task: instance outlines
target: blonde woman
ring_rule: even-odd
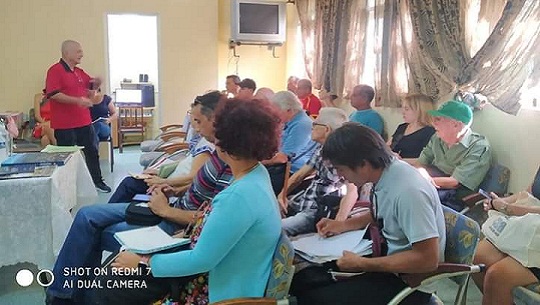
[[[435,109],[435,102],[429,97],[422,94],[410,94],[403,99],[401,111],[405,122],[399,125],[389,141],[388,144],[392,150],[402,158],[418,158],[422,150],[427,144],[436,130],[431,126],[430,117],[427,111]]]

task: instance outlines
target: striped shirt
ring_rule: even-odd
[[[214,151],[209,159],[198,172],[189,189],[179,200],[174,203],[174,207],[186,210],[197,210],[204,201],[210,201],[217,194],[229,185],[233,177],[229,166],[220,159],[215,151]]]

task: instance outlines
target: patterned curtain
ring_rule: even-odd
[[[469,88],[486,96],[491,103],[507,113],[516,114],[520,107],[519,101],[522,88],[538,86],[540,75],[540,0],[344,0],[296,0],[301,25],[307,74],[316,87],[347,94],[358,82],[373,85],[377,92],[377,105],[399,107],[399,96],[408,91],[424,93],[437,100],[463,88]],[[486,43],[481,40],[487,36]],[[499,9],[505,3],[504,10]]]
[[[516,115],[521,106],[519,102],[523,86],[538,86],[538,81],[540,65],[540,1],[536,0],[508,0],[501,16],[494,29],[485,43],[469,62],[463,67],[457,80],[459,85],[471,86],[487,97],[494,106],[507,113]]]
[[[347,39],[347,34],[349,30],[349,13],[353,0],[297,0],[296,5],[298,12],[300,22],[303,41],[303,52],[307,75],[311,80],[315,88],[320,89],[325,89],[330,92],[338,92],[343,86],[344,79],[343,66],[346,51]]]
[[[408,62],[412,82],[411,91],[424,93],[437,100],[441,97],[455,90],[456,84],[455,80],[460,72],[461,67],[470,59],[464,47],[465,41],[462,25],[459,16],[459,0],[437,0],[433,1],[419,0],[401,1],[400,10],[403,24],[411,24],[412,34],[410,43],[405,44],[407,50]]]

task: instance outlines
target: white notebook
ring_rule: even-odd
[[[152,227],[147,227],[120,232],[115,233],[114,236],[121,245],[125,247],[125,249],[139,254],[146,254],[153,253],[177,247],[189,243],[191,239],[185,238],[173,238],[157,226],[150,226]]]

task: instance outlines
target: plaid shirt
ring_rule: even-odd
[[[293,195],[288,204],[290,211],[295,214],[300,212],[309,210],[316,211],[317,207],[316,200],[335,191],[340,189],[345,183],[344,179],[338,175],[336,169],[328,164],[328,162],[323,162],[321,154],[321,149],[319,149],[306,164],[314,168],[316,172],[316,174],[310,185],[305,190]]]

